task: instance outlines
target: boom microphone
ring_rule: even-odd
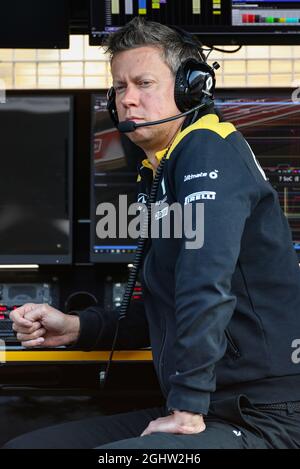
[[[183,113],[167,118],[155,121],[146,122],[142,123],[136,123],[133,121],[126,121],[120,122],[117,126],[118,130],[122,133],[127,133],[132,132],[138,128],[148,126],[157,125],[169,122],[180,118],[188,115],[194,112],[210,105],[214,101],[210,100],[189,110]]]

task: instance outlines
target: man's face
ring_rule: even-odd
[[[176,115],[180,112],[175,104],[174,95],[174,77],[170,69],[164,62],[160,51],[158,48],[150,46],[144,46],[116,54],[112,62],[112,67],[113,85],[116,91],[116,104],[119,120],[120,121],[130,120],[139,123],[157,120]],[[128,133],[129,138],[138,145],[145,151],[157,151],[167,146],[169,142],[175,134],[183,121],[183,118],[175,121],[158,125],[138,128],[134,132]]]

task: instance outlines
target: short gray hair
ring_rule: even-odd
[[[161,50],[163,59],[175,76],[177,70],[182,62],[189,58],[193,58],[199,61],[205,61],[205,56],[202,50],[200,42],[199,43],[187,34],[183,34],[162,24],[156,22],[148,21],[140,17],[135,17],[124,26],[114,33],[109,35],[105,45],[107,54],[109,53],[111,62],[117,53],[144,46],[154,46]]]

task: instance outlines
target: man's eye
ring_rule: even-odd
[[[140,85],[146,87],[150,85],[152,83],[149,81],[145,81],[147,80],[140,82]]]
[[[116,92],[118,93],[122,92],[125,88],[125,86],[121,85],[120,86],[116,86],[115,89]]]

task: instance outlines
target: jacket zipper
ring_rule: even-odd
[[[167,396],[167,390],[164,384],[163,371],[164,364],[163,359],[164,351],[166,340],[167,331],[166,330],[166,323],[163,317],[163,321],[164,325],[163,330],[162,343],[159,355],[158,364],[158,374],[161,388],[163,393]],[[151,254],[151,245],[146,255],[143,266],[143,272],[144,282],[149,292],[151,292],[148,281],[147,280],[147,269],[149,258]]]
[[[239,358],[241,355],[239,348],[238,348],[233,339],[231,335],[227,329],[225,329],[225,333],[231,354],[235,359]]]
[[[149,284],[147,278],[147,274],[146,270],[151,251],[151,245],[148,251],[144,260],[143,267],[143,273],[144,281],[146,286],[150,293],[150,291]]]
[[[167,331],[166,328],[166,322],[163,318],[164,327],[163,331],[164,331],[162,339],[162,343],[160,352],[159,357],[158,365],[159,375],[159,379],[162,390],[165,395],[166,397],[167,395],[167,390],[164,383],[164,376],[163,374],[164,364],[163,360],[164,356],[164,352],[166,340]]]

